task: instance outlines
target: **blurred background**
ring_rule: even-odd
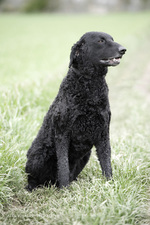
[[[0,0],[0,182],[0,224],[88,224],[109,224],[113,225],[120,224],[150,224],[149,220],[141,222],[148,214],[145,207],[149,203],[149,179],[150,137],[149,132],[150,110],[150,0]],[[102,182],[97,157],[93,154],[89,163],[81,175],[79,181],[73,188],[73,194],[67,189],[62,193],[54,189],[43,192],[41,198],[38,192],[31,195],[23,191],[26,183],[26,176],[24,172],[27,152],[42,123],[43,118],[58,92],[60,84],[67,73],[71,48],[86,31],[102,31],[111,35],[115,40],[128,50],[123,57],[119,66],[110,68],[106,77],[109,88],[109,95],[112,114],[110,135],[111,133],[112,160],[114,180],[113,184]]]
[[[50,0],[0,0],[0,11],[3,12],[12,12],[16,11],[33,12],[40,12],[38,11],[45,12],[75,12],[77,13],[82,12],[103,13],[117,11],[134,11],[145,10],[149,8],[150,8],[150,0],[110,0],[112,1],[106,0],[54,0],[56,1]]]

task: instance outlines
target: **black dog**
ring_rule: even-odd
[[[96,147],[97,155],[102,169],[102,173],[108,179],[112,177],[111,160],[111,151],[109,137],[109,127],[111,114],[109,105],[108,94],[108,88],[105,79],[108,66],[114,66],[118,65],[123,54],[125,53],[126,49],[114,41],[110,35],[100,32],[88,32],[82,36],[80,40],[72,47],[70,58],[69,70],[60,87],[58,94],[45,117],[41,128],[39,132],[27,154],[28,160],[26,166],[26,173],[28,173],[28,181],[27,190],[31,191],[35,188],[41,185],[49,185],[54,184],[60,188],[68,186],[71,181],[75,180],[88,161],[90,156],[93,145]]]

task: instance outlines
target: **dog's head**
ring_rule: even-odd
[[[89,64],[97,67],[98,66],[105,66],[103,67],[110,66],[115,66],[119,64],[122,57],[125,54],[126,50],[124,47],[114,41],[112,37],[108,34],[101,32],[89,32],[84,34],[81,38],[72,48],[72,50],[70,56],[70,62],[69,67],[74,66],[72,67],[78,68],[79,63],[84,65],[89,63]]]

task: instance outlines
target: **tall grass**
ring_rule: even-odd
[[[150,219],[148,213],[150,206],[149,196],[150,154],[149,122],[150,118],[149,111],[150,102],[149,75],[150,70],[149,61],[150,56],[149,31],[150,20],[148,12],[136,14],[113,14],[101,16],[95,15],[37,15],[29,15],[17,14],[0,16],[0,24],[1,30],[0,41],[1,45],[0,52],[0,164],[0,220],[2,224],[72,224],[76,225],[87,224],[117,225],[130,224],[150,224]],[[24,170],[26,159],[26,153],[40,126],[46,112],[56,95],[62,79],[66,73],[69,60],[69,55],[72,44],[76,42],[84,32],[93,30],[103,31],[111,34],[116,40],[127,48],[127,53],[123,58],[120,66],[113,68],[109,68],[107,79],[110,91],[110,100],[112,112],[111,130],[112,162],[114,181],[107,182],[102,178],[101,171],[94,149],[90,161],[79,177],[78,181],[73,183],[68,189],[58,190],[54,187],[39,189],[31,194],[25,191],[26,176]]]

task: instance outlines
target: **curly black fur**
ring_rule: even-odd
[[[87,32],[72,48],[70,60],[69,70],[60,87],[58,94],[49,109],[45,117],[42,125],[37,136],[28,151],[27,156],[26,173],[28,173],[28,184],[26,188],[30,191],[35,188],[41,185],[49,185],[54,184],[59,187],[68,186],[71,181],[75,180],[88,161],[90,156],[93,145],[96,147],[97,155],[102,169],[102,173],[108,178],[112,178],[111,159],[111,151],[109,137],[109,127],[111,114],[108,97],[108,88],[105,80],[105,76],[107,72],[107,67],[119,64],[120,59],[126,50],[120,45],[114,42],[110,35],[100,32]]]

